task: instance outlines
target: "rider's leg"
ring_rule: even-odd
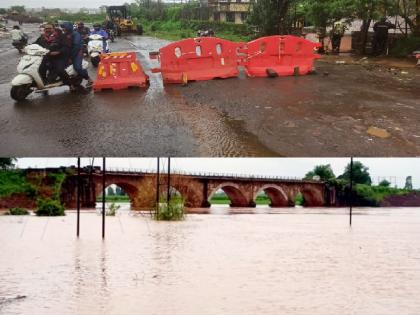
[[[40,65],[39,69],[39,73],[43,81],[46,82],[47,80],[48,61],[48,58],[46,57],[44,57]]]
[[[52,63],[53,68],[55,72],[60,78],[62,81],[64,85],[70,85],[70,80],[69,76],[65,70],[66,66],[66,62],[67,58],[56,58]]]

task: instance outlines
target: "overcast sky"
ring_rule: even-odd
[[[256,175],[271,175],[289,177],[302,177],[316,165],[323,164],[331,164],[335,174],[337,176],[343,173],[345,166],[349,163],[349,159],[339,158],[173,158],[171,161],[172,169],[196,172],[211,172]],[[369,171],[374,182],[378,182],[378,177],[385,177],[394,184],[394,179],[399,187],[404,187],[406,176],[413,175],[413,186],[420,189],[420,158],[409,158],[405,159],[391,158],[364,158],[362,159],[355,159],[369,167]],[[17,164],[19,168],[36,167],[40,168],[77,165],[77,158],[23,158],[18,160]],[[107,158],[106,163],[109,168],[132,168],[154,170],[156,169],[156,159],[152,158]],[[87,158],[82,158],[82,165],[87,165],[91,164],[91,159]],[[102,158],[95,158],[94,165],[102,165]],[[162,159],[162,164],[166,166],[166,159]]]
[[[15,5],[24,5],[25,7],[32,8],[48,7],[55,8],[98,8],[102,5],[121,5],[126,2],[130,3],[134,1],[128,0],[88,0],[90,1],[82,0],[40,0],[5,0],[0,0],[0,7],[9,7]]]

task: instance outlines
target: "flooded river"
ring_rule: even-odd
[[[0,314],[168,314],[172,315],[201,314],[420,314],[420,209],[360,209],[355,211],[352,229],[348,225],[347,209],[279,209],[276,214],[248,214],[228,215],[225,207],[216,207],[207,215],[189,215],[184,222],[155,222],[146,214],[134,214],[121,209],[116,216],[106,218],[106,241],[101,241],[101,216],[93,212],[81,214],[81,239],[76,239],[76,214],[70,211],[65,217],[48,218],[0,216]]]

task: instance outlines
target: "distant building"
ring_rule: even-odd
[[[238,24],[243,24],[246,20],[249,11],[250,5],[250,0],[208,0],[208,5],[210,9],[210,20],[224,22],[230,22]]]

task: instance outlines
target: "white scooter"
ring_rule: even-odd
[[[25,55],[21,58],[17,68],[18,75],[12,80],[11,84],[12,86],[10,96],[17,101],[23,101],[31,92],[47,92],[49,89],[63,85],[63,82],[59,81],[51,84],[44,84],[40,74],[39,69],[43,59],[50,51],[36,44],[32,44],[25,47],[23,51]],[[65,69],[73,83],[76,86],[80,85],[83,79],[77,74],[72,65],[71,65]],[[84,69],[88,69],[88,62],[83,61],[82,66]]]
[[[96,67],[99,65],[100,61],[100,55],[109,51],[108,46],[107,42],[104,48],[104,43],[103,36],[102,36],[98,34],[94,34],[89,36],[89,40],[87,50],[88,48],[88,54],[90,57],[93,66]]]

